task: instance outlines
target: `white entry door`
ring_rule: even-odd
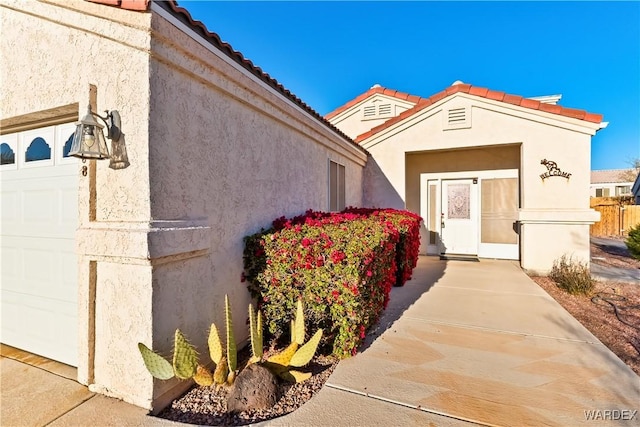
[[[478,255],[478,185],[473,183],[473,179],[442,180],[442,183],[441,244],[441,253],[452,254]]]
[[[1,193],[0,251],[1,339],[3,343],[77,367],[78,350],[77,259],[75,252],[75,233],[78,223],[78,159],[68,156],[74,124],[65,124],[0,136],[2,160],[0,167]]]

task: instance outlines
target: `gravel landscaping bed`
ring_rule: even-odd
[[[239,426],[264,421],[285,415],[297,409],[319,392],[338,363],[337,359],[330,357],[316,356],[304,370],[312,373],[312,377],[301,383],[295,384],[279,381],[278,390],[279,398],[275,406],[268,410],[258,411],[250,411],[233,414],[227,413],[226,397],[229,389],[223,388],[194,386],[190,391],[162,411],[158,416],[162,418],[185,423],[213,426]]]

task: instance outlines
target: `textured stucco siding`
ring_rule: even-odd
[[[78,271],[79,331],[78,380],[96,391],[115,396],[143,406],[149,405],[153,382],[141,363],[136,347],[138,341],[150,343],[152,339],[152,268],[149,261],[148,234],[150,215],[148,148],[150,15],[82,1],[59,0],[46,2],[1,0],[0,7],[2,24],[1,101],[3,119],[35,113],[77,103],[82,117],[91,99],[95,111],[104,116],[104,110],[119,110],[122,120],[123,139],[127,148],[130,166],[121,170],[110,170],[108,161],[79,163],[79,228],[76,234],[78,265],[66,267]],[[87,176],[80,175],[82,165],[88,168]]]
[[[95,108],[99,114],[108,109],[118,109],[122,118],[122,129],[132,167],[117,172],[108,168],[108,161],[98,162],[96,178],[95,221],[149,221],[149,197],[147,171],[147,125],[148,107],[149,16],[80,1],[61,1],[48,3],[1,0],[0,7],[2,18],[2,59],[0,70],[2,82],[1,101],[3,119],[79,102],[79,115],[84,116],[89,100],[89,84],[97,87],[97,104]],[[83,197],[80,202],[88,203],[88,198]],[[130,185],[137,181],[141,185]]]
[[[578,121],[547,114],[541,115],[513,109],[500,103],[478,101],[461,94],[383,131],[363,143],[374,159],[377,173],[370,164],[367,168],[365,187],[365,204],[376,205],[379,200],[392,200],[398,206],[401,199],[408,209],[419,210],[420,191],[419,174],[415,170],[417,157],[404,158],[433,150],[468,150],[496,146],[519,146],[520,198],[520,217],[523,233],[521,240],[521,261],[523,268],[537,272],[548,272],[553,261],[566,252],[588,262],[588,224],[598,219],[589,207],[590,153],[590,138],[596,132],[593,125],[584,125]],[[444,115],[448,108],[466,107],[471,113],[469,128],[444,130]],[[540,162],[544,159],[555,161],[561,170],[572,174],[570,178],[553,177],[543,180],[539,176],[548,170]],[[553,245],[549,245],[547,230],[553,230],[558,237]],[[511,168],[514,164],[512,158],[508,163]],[[460,157],[460,168],[465,161]],[[470,164],[469,171],[476,169]]]
[[[149,154],[151,185],[151,215],[155,220],[174,222],[178,227],[199,226],[206,230],[206,250],[184,260],[169,257],[154,270],[154,347],[169,351],[174,330],[178,326],[192,339],[206,360],[206,333],[211,322],[223,323],[224,294],[229,295],[232,306],[237,341],[242,342],[248,335],[245,324],[247,307],[250,300],[246,284],[241,282],[243,237],[268,227],[276,217],[300,214],[308,209],[327,210],[329,202],[328,161],[333,160],[346,166],[346,205],[362,205],[362,178],[366,154],[244,72],[239,70],[187,35],[168,18],[153,14]],[[157,387],[154,396],[158,400],[175,385],[169,382]]]
[[[2,118],[39,117],[41,111],[60,108],[68,114],[70,104],[79,105],[80,116],[91,101],[95,112],[116,109],[120,112],[130,167],[119,170],[110,170],[108,161],[87,161],[88,174],[79,178],[79,228],[76,234],[79,293],[79,353],[78,380],[94,391],[114,396],[143,407],[161,406],[190,384],[154,381],[145,370],[135,346],[141,341],[170,355],[174,330],[179,327],[192,339],[206,359],[205,336],[211,322],[221,322],[224,293],[231,297],[238,342],[248,336],[244,326],[249,295],[245,284],[241,282],[243,237],[266,227],[278,216],[300,214],[307,209],[328,210],[328,163],[330,159],[346,166],[346,205],[361,205],[365,153],[250,75],[233,66],[174,25],[158,5],[151,5],[152,12],[135,12],[83,1],[31,2],[0,0],[0,17],[3,27],[1,74],[3,89],[0,94]]]

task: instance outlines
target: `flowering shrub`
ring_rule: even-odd
[[[420,223],[423,219],[418,215],[408,211],[401,211],[393,209],[348,208],[345,212],[352,213],[358,213],[362,215],[370,215],[379,217],[383,221],[390,221],[399,233],[399,240],[396,246],[397,279],[394,286],[403,286],[411,277],[412,271],[416,267],[417,263],[420,245]]]
[[[396,250],[401,238],[400,228],[406,231],[408,241],[414,239],[413,230],[408,224],[396,225],[401,223],[400,212],[394,211],[383,215],[375,211],[352,210],[341,213],[326,213],[309,211],[304,215],[289,219],[281,218],[275,220],[271,229],[245,238],[245,278],[265,317],[266,332],[278,340],[289,328],[289,322],[293,315],[297,298],[302,297],[305,302],[305,315],[311,329],[322,328],[326,333],[321,346],[339,357],[347,357],[355,353],[368,328],[376,322],[388,302],[391,288],[397,281]],[[403,257],[413,253],[415,242],[405,243]],[[413,259],[407,262],[402,258],[403,265],[409,265],[408,278],[417,259],[417,250]]]

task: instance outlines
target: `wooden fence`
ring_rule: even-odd
[[[590,226],[590,234],[593,236],[603,237],[608,236],[624,236],[628,234],[629,229],[640,223],[640,205],[621,205],[605,198],[598,200],[594,198],[591,203],[591,207],[601,213],[600,221]]]

